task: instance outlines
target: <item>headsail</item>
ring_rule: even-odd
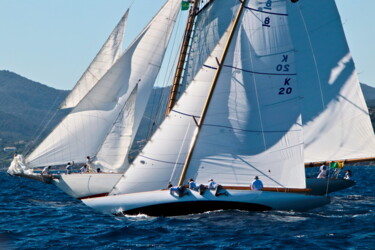
[[[210,31],[213,36],[207,36],[208,40],[206,42],[211,45],[216,43],[216,46],[210,48],[210,56],[207,56],[205,62],[201,62],[200,69],[186,90],[162,124],[152,137],[145,147],[134,161],[115,188],[111,194],[124,193],[128,193],[165,188],[169,181],[177,185],[185,159],[197,127],[196,123],[199,119],[201,113],[209,90],[216,71],[217,63],[216,58],[221,58],[223,50],[233,23],[232,22],[240,4],[238,1],[216,0],[212,4],[206,11],[215,11],[215,15],[206,15],[211,18],[211,25],[204,27],[206,32]]]
[[[133,134],[137,130],[154,83],[158,73],[180,6],[180,0],[169,0],[125,52],[75,108],[36,149],[27,157],[27,162],[30,166],[51,165],[62,164],[69,160],[73,160],[77,162],[82,162],[86,156],[95,156],[102,146],[106,139],[114,138],[113,136],[107,137],[115,125],[124,119],[118,119],[123,109],[136,86],[136,91],[134,119],[132,126]],[[116,152],[110,152],[118,157],[125,159],[127,148],[119,148]],[[127,128],[120,133],[129,133]]]
[[[375,157],[375,138],[368,111],[360,86],[352,57],[347,44],[337,8],[333,0],[315,0],[313,1],[300,1],[296,4],[289,4],[288,12],[293,23],[290,27],[293,41],[296,49],[296,66],[298,71],[297,80],[301,84],[300,91],[302,98],[302,115],[305,147],[304,157],[306,162],[312,162]],[[316,13],[320,13],[317,19]]]
[[[76,106],[82,99],[102,77],[115,62],[120,56],[122,52],[122,48],[124,33],[126,23],[128,16],[129,8],[125,13],[108,38],[100,50],[84,73],[59,108],[72,108]]]

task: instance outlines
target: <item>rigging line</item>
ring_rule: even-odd
[[[173,110],[170,111],[173,112],[174,112],[185,116],[197,118],[200,118],[200,116],[192,115],[185,113],[177,111],[173,109]]]
[[[240,70],[244,72],[258,75],[262,75],[279,76],[295,76],[298,74],[296,73],[291,73],[287,74],[279,73],[270,73],[260,72],[244,69],[229,65],[225,65],[224,63],[223,67],[229,68],[236,69]],[[217,70],[217,68],[215,67],[210,66],[206,64],[203,64],[204,67],[211,69]]]
[[[252,8],[245,6],[244,8],[249,10],[263,13],[268,14],[275,15],[284,16],[288,16],[288,14],[284,13],[278,13],[265,11]]]
[[[174,53],[175,50],[180,52],[182,44],[177,40],[181,40],[181,34],[179,33],[177,28],[175,28],[172,44],[168,57],[167,55],[168,61],[166,68],[169,73],[165,73],[163,76],[158,75],[158,80],[163,77],[161,87],[165,88],[173,77],[173,70],[174,66],[178,60],[179,53]],[[165,91],[163,90],[158,98],[158,105],[152,106],[153,122],[158,126],[163,118],[167,108],[167,100]],[[175,27],[179,27],[182,22],[182,13],[178,17]],[[153,135],[153,128],[152,127],[149,136]],[[154,94],[154,100],[157,98]],[[156,126],[151,126],[154,127]]]
[[[34,141],[37,142],[42,135],[42,133],[46,131],[47,127],[57,115],[57,114],[59,111],[59,109],[56,109],[54,113],[51,116],[50,114],[52,111],[53,107],[57,106],[57,102],[60,101],[60,98],[62,94],[62,92],[60,92],[57,97],[58,98],[55,98],[54,102],[50,107],[50,108],[47,113],[44,117],[37,129],[32,137],[32,138],[36,138],[34,140],[28,143],[22,153],[24,155],[28,154],[31,151],[32,145]],[[43,128],[42,125],[42,124],[44,124]],[[56,127],[59,123],[57,123]],[[44,121],[48,120],[47,121],[47,122]],[[49,116],[49,120],[48,118]]]
[[[274,75],[289,76],[287,75],[294,76],[298,74],[296,73],[271,73],[259,72],[248,70],[247,70],[233,66],[229,65],[223,65],[223,67],[226,67],[235,69],[243,71],[248,73],[264,75]]]
[[[298,9],[300,11],[298,11],[302,20],[309,43],[310,48],[312,56],[314,63],[316,73],[318,80],[319,88],[321,96],[323,110],[326,106],[324,102],[324,97],[322,87],[322,83],[319,72],[318,68],[318,64],[315,55],[314,50],[311,39],[304,16],[302,14],[301,7],[299,3],[297,3]]]
[[[155,106],[152,107],[152,112],[153,116],[152,117],[153,121],[156,126],[151,126],[149,136],[150,136],[150,138],[154,131],[152,131],[154,127],[159,126],[164,117],[163,114],[165,114],[167,108],[168,100],[166,97],[166,93],[164,89],[163,90],[159,97],[158,104],[155,108]],[[175,63],[173,62],[177,62],[179,54],[177,53],[173,53],[174,50],[181,50],[181,46],[180,44],[179,48],[175,49],[177,42],[176,42],[178,38],[179,34],[178,32],[175,32],[170,53],[168,57],[168,62],[167,67],[169,74],[165,73],[163,77],[163,81],[162,88],[164,88],[168,85],[169,79],[171,79],[173,74],[173,68],[172,68]],[[181,13],[178,17],[177,24],[176,26],[178,27],[182,21],[182,16]],[[158,79],[160,79],[161,75],[158,75]],[[154,100],[157,98],[154,94]],[[155,110],[156,107],[156,112]]]
[[[199,9],[196,13],[196,15],[198,15],[211,4],[215,1],[213,0],[209,0],[204,3],[203,4],[205,5]],[[201,1],[203,2],[203,0]]]
[[[216,70],[219,68],[211,66],[204,64],[203,65],[204,67]]]
[[[268,175],[251,164],[243,159],[241,156],[237,155],[235,156],[241,161],[255,170],[260,173],[265,177],[277,184],[284,188],[286,188],[283,184],[279,183],[279,182]]]

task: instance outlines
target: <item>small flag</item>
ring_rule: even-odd
[[[330,164],[330,168],[333,169],[338,167],[338,163],[336,162],[331,162]]]
[[[342,169],[344,166],[344,162],[338,162],[338,168]]]
[[[184,0],[182,1],[181,10],[184,11],[189,10],[190,4],[188,0]]]

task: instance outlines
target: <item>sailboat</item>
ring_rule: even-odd
[[[22,155],[16,156],[7,172],[11,174],[52,183],[73,197],[80,198],[106,194],[116,183],[129,164],[129,157],[131,148],[134,144],[144,114],[164,57],[181,4],[179,0],[169,0],[160,10],[123,53],[121,49],[128,10],[124,15],[86,71],[60,107],[73,109],[44,140],[24,160]],[[89,156],[92,172],[84,174],[61,174],[48,177],[33,173],[33,168],[47,166],[61,166],[74,163],[79,166],[85,164]],[[100,174],[95,170],[100,169]]]
[[[227,208],[254,210],[283,209],[290,210],[303,210],[321,206],[330,202],[327,197],[313,195],[309,181],[313,181],[315,194],[325,194],[332,185],[336,185],[334,180],[310,180],[305,178],[305,165],[310,166],[329,161],[348,161],[374,157],[374,136],[367,110],[342,28],[334,0],[262,1],[210,0],[198,7],[199,1],[195,1],[191,9],[179,61],[165,120],[131,164],[128,160],[129,145],[134,143],[135,120],[144,112],[144,104],[139,104],[138,91],[144,81],[137,77],[129,80],[126,94],[120,96],[117,88],[108,87],[126,74],[118,73],[118,79],[112,79],[113,72],[122,72],[126,65],[125,54],[132,58],[142,42],[154,22],[150,23],[127,50],[77,105],[72,112],[83,110],[98,99],[100,104],[103,97],[115,95],[122,110],[112,122],[121,126],[112,126],[105,131],[98,149],[91,152],[68,149],[78,155],[68,159],[79,162],[87,156],[93,156],[95,164],[108,172],[103,174],[63,175],[52,182],[74,197],[81,198],[85,204],[105,213],[124,214],[175,215]],[[169,183],[179,186],[186,186],[190,177],[203,184],[212,178],[223,186],[228,195],[216,197],[210,190],[201,195],[188,189],[183,197],[172,196],[166,188]],[[265,187],[262,192],[250,190],[249,185],[254,176],[259,176]],[[128,139],[116,142],[119,138],[115,132],[129,122],[133,124],[131,136],[124,129],[121,133]],[[181,1],[168,0],[154,20],[166,9],[171,8],[177,13]],[[338,180],[337,190],[351,186],[353,182]],[[58,162],[45,162],[39,165],[61,164],[67,161],[66,155]],[[105,155],[114,155],[117,149],[122,152],[120,156],[107,160]],[[90,138],[100,130],[94,129],[85,135]],[[66,139],[61,148],[69,148],[68,144]],[[326,11],[324,15],[316,16],[322,9]]]
[[[342,161],[349,159],[374,157],[375,137],[344,34],[334,0],[266,1],[216,1],[210,1],[196,14],[196,32],[187,61],[185,77],[180,84],[187,87],[172,107],[164,121],[115,186],[108,196],[81,200],[87,205],[104,213],[117,214],[179,215],[220,209],[271,210],[305,210],[315,208],[329,203],[329,197],[312,195],[306,187],[305,164],[331,160]],[[184,196],[175,195],[166,188],[168,183],[185,188],[190,177],[202,184],[211,178],[222,185],[228,195],[216,197],[212,191],[201,193],[187,189]],[[262,191],[251,190],[249,185],[253,176],[258,176],[265,183]]]

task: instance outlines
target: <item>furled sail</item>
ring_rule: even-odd
[[[188,168],[186,178],[192,177],[200,183],[206,183],[211,177],[223,185],[248,186],[254,176],[260,176],[265,186],[270,187],[305,188],[305,175],[303,163],[303,133],[301,123],[300,97],[298,93],[295,62],[294,58],[295,54],[289,32],[289,19],[286,6],[288,1],[268,1],[261,2],[249,1],[238,24],[204,118]]]
[[[120,56],[122,52],[122,48],[124,33],[125,28],[128,15],[129,9],[128,9],[123,16],[106,41],[100,50],[84,73],[59,108],[72,108],[76,106],[82,99],[102,77],[115,62]]]
[[[180,0],[169,0],[125,52],[72,111],[54,130],[27,158],[27,162],[30,166],[53,165],[62,164],[71,160],[78,162],[83,162],[86,156],[95,156],[101,148],[103,144],[107,145],[105,141],[116,139],[111,133],[115,131],[119,137],[130,132],[127,128],[120,129],[119,121],[124,123],[121,114],[128,102],[130,96],[130,100],[135,100],[135,110],[132,118],[132,133],[135,133],[141,119],[158,72],[180,7]],[[116,163],[120,158],[125,159],[128,150],[124,148],[119,148],[110,153],[116,157]],[[125,119],[125,124],[130,126],[129,121]],[[136,87],[136,96],[132,96]],[[110,169],[103,170],[114,170],[115,166]],[[111,129],[116,125],[116,129]]]
[[[112,192],[112,194],[138,192],[165,188],[169,182],[177,184],[190,146],[197,127],[196,122],[198,122],[205,101],[213,79],[216,72],[217,63],[216,58],[220,59],[226,42],[233,23],[232,22],[240,4],[238,1],[216,0],[213,5],[223,6],[220,8],[212,6],[216,13],[215,18],[211,21],[221,25],[210,25],[211,36],[207,36],[207,43],[216,45],[196,75],[163,123],[130,166]],[[222,32],[223,28],[227,32]]]
[[[316,0],[312,1],[300,1],[296,4],[288,4],[290,16],[293,23],[290,27],[293,41],[296,49],[296,66],[298,71],[297,80],[301,84],[300,91],[302,98],[302,114],[305,149],[304,154],[305,162],[310,162],[336,160],[364,158],[375,156],[375,138],[368,111],[360,86],[352,57],[349,50],[336,5],[333,0]],[[320,13],[317,19],[316,13]]]

